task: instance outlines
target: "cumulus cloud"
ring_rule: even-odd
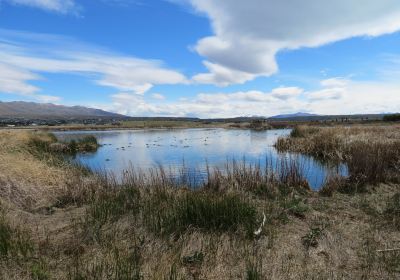
[[[79,10],[79,6],[76,4],[74,0],[4,0],[0,2],[5,2],[16,5],[20,5],[38,8],[49,11],[54,12],[65,14],[68,13],[75,13]]]
[[[187,82],[185,76],[176,71],[166,68],[161,61],[153,60],[146,60],[134,57],[117,54],[94,46],[86,45],[70,38],[18,32],[4,31],[0,30],[0,71],[0,81],[2,81],[0,92],[23,94],[38,92],[38,88],[29,84],[30,81],[40,79],[39,73],[67,73],[81,75],[85,75],[94,80],[97,84],[114,88],[120,91],[143,94],[155,85],[162,84],[175,84]]]
[[[320,87],[312,91],[305,91],[301,88],[289,87],[280,87],[267,92],[253,90],[228,93],[201,93],[192,98],[182,98],[176,101],[164,102],[158,102],[146,101],[144,97],[136,94],[120,93],[113,96],[111,104],[99,105],[101,108],[134,116],[194,116],[204,118],[250,116],[269,116],[286,113],[305,112],[320,114],[348,114],[394,112],[400,111],[400,83],[354,81],[341,78],[331,78],[320,82]]]
[[[299,96],[303,91],[303,89],[296,87],[281,87],[273,90],[271,95],[279,99],[285,100]]]
[[[320,91],[312,92],[307,96],[311,97],[307,106],[312,112],[320,112],[326,114],[338,114],[371,113],[400,112],[400,84],[396,82],[370,81],[349,81],[343,88],[327,88]]]
[[[322,80],[320,83],[322,87],[322,89],[307,93],[307,98],[311,101],[315,101],[333,99],[340,99],[346,95],[348,87],[351,82],[352,81],[342,78],[329,78],[331,79]]]
[[[396,0],[365,0],[361,2],[357,0],[340,0],[332,1],[310,0],[297,1],[287,0],[187,0],[198,12],[206,14],[210,19],[215,35],[200,39],[194,49],[208,60],[204,63],[209,73],[202,73],[192,77],[196,82],[223,85],[242,83],[260,76],[268,76],[278,71],[276,55],[281,50],[305,47],[315,47],[345,39],[357,36],[377,36],[400,30],[400,2]]]

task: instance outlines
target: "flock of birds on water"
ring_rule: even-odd
[[[212,137],[213,136],[209,136],[194,138],[190,138],[178,139],[176,135],[171,138],[173,139],[173,143],[169,144],[170,147],[179,148],[179,147],[183,148],[187,148],[192,147],[187,143],[194,140],[202,140],[204,146],[205,146],[209,145],[210,137]],[[159,143],[165,139],[159,136],[154,140],[150,140],[150,142],[145,144],[146,148],[156,147],[160,147],[165,146]],[[127,146],[125,146],[117,147],[116,150],[120,150],[124,151],[128,148],[129,148],[133,147],[133,143],[129,142]],[[206,133],[208,134],[212,134],[216,135],[219,131],[213,131],[211,132]],[[102,144],[102,146],[112,146],[112,144],[110,144],[104,143],[106,144]],[[241,134],[239,133],[238,133],[233,136],[238,136]],[[220,134],[218,137],[222,137]]]
[[[168,146],[172,148],[184,148],[184,149],[192,147],[189,143],[196,141],[196,146],[200,146],[198,144],[205,146],[211,145],[213,139],[222,137],[220,130],[210,130],[208,131],[204,131],[200,137],[186,138],[180,138],[175,135],[172,136],[172,141],[169,143],[160,144],[167,139],[160,136],[152,139],[147,143],[145,143],[145,148],[151,148]],[[251,133],[248,131],[236,131],[230,136],[234,139],[241,136],[247,136]],[[122,151],[124,152],[136,145],[132,142],[130,142],[125,146],[116,147],[115,150]],[[100,146],[113,146],[113,144],[109,143],[104,143]],[[110,161],[110,159],[106,157],[105,161]]]

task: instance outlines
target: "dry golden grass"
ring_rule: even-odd
[[[38,207],[47,205],[55,196],[58,188],[62,187],[68,179],[68,171],[66,168],[49,165],[46,161],[40,160],[28,152],[27,145],[30,139],[32,132],[10,130],[6,131],[2,130],[0,133],[0,188],[1,198],[22,207]],[[40,134],[40,137],[47,138],[46,134]]]

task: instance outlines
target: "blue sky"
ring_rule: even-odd
[[[0,0],[0,101],[20,100],[95,107],[134,116],[177,116],[226,117],[260,115],[267,116],[284,113],[305,112],[325,114],[400,112],[400,3],[396,0],[364,0],[362,6],[358,0],[340,0],[323,5],[318,0],[305,0],[297,4],[289,0],[94,0]]]

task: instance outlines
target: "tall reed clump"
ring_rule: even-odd
[[[280,195],[287,195],[291,193],[303,193],[310,190],[309,184],[303,175],[304,169],[300,160],[295,157],[282,157],[274,162],[267,159],[264,168],[259,164],[249,164],[244,161],[232,161],[226,163],[225,168],[221,169],[208,170],[208,179],[204,186],[205,189],[217,192],[229,190],[244,191],[270,198],[274,198]]]
[[[131,186],[118,183],[115,177],[104,174],[97,174],[96,181],[89,184],[91,184],[88,189],[82,188],[82,196],[85,196],[78,200],[84,201],[87,206],[86,209],[83,222],[83,235],[86,240],[92,240],[101,241],[101,229],[105,224],[115,222],[127,215],[134,218],[139,212],[141,208],[141,197],[139,189],[135,186]]]
[[[400,142],[377,142],[355,141],[349,147],[346,157],[346,161],[349,172],[349,180],[353,183],[360,185],[370,184],[374,185],[383,182],[397,181],[400,178],[398,177],[400,158]]]
[[[222,194],[218,195],[204,191],[189,191],[177,196],[169,194],[162,190],[158,190],[146,203],[144,213],[144,221],[149,229],[159,235],[167,235],[174,234],[178,236],[191,229],[209,232],[236,232],[241,230],[250,236],[256,227],[257,223],[257,212],[256,208],[248,199],[236,194]]]
[[[382,127],[323,127],[319,128],[309,127],[295,128],[289,138],[279,138],[275,146],[281,152],[287,151],[304,153],[325,161],[336,163],[343,163],[347,164],[349,176],[347,179],[348,183],[344,186],[337,188],[346,192],[363,191],[365,190],[366,185],[375,185],[384,182],[399,182],[400,158],[400,144],[398,131]],[[333,186],[331,181],[329,188]]]
[[[75,154],[79,152],[93,152],[97,150],[99,146],[98,142],[95,136],[89,135],[77,140],[72,140],[68,142],[60,142],[53,133],[48,133],[40,132],[38,133],[32,133],[27,144],[29,152],[36,156],[40,158],[45,158],[51,156],[66,154]]]
[[[50,133],[32,133],[29,138],[27,145],[28,151],[34,155],[38,157],[42,158],[49,154],[51,150],[50,146],[58,141],[54,134]]]
[[[94,196],[89,202],[89,206],[87,210],[87,216],[88,218],[87,223],[94,223],[100,225],[100,226],[108,222],[117,220],[124,215],[129,213],[133,215],[139,212],[140,203],[140,194],[138,190],[134,188],[121,186],[120,189],[106,192],[102,192]]]
[[[96,137],[92,135],[89,135],[77,140],[71,140],[70,142],[66,143],[68,150],[68,152],[74,154],[80,152],[94,152],[98,149],[99,145]]]
[[[310,155],[322,160],[330,160],[339,161],[343,159],[343,153],[342,149],[344,144],[343,139],[339,138],[334,129],[320,129],[312,127],[299,126],[293,129],[289,137],[280,137],[275,144],[275,148],[280,152],[295,152]]]

